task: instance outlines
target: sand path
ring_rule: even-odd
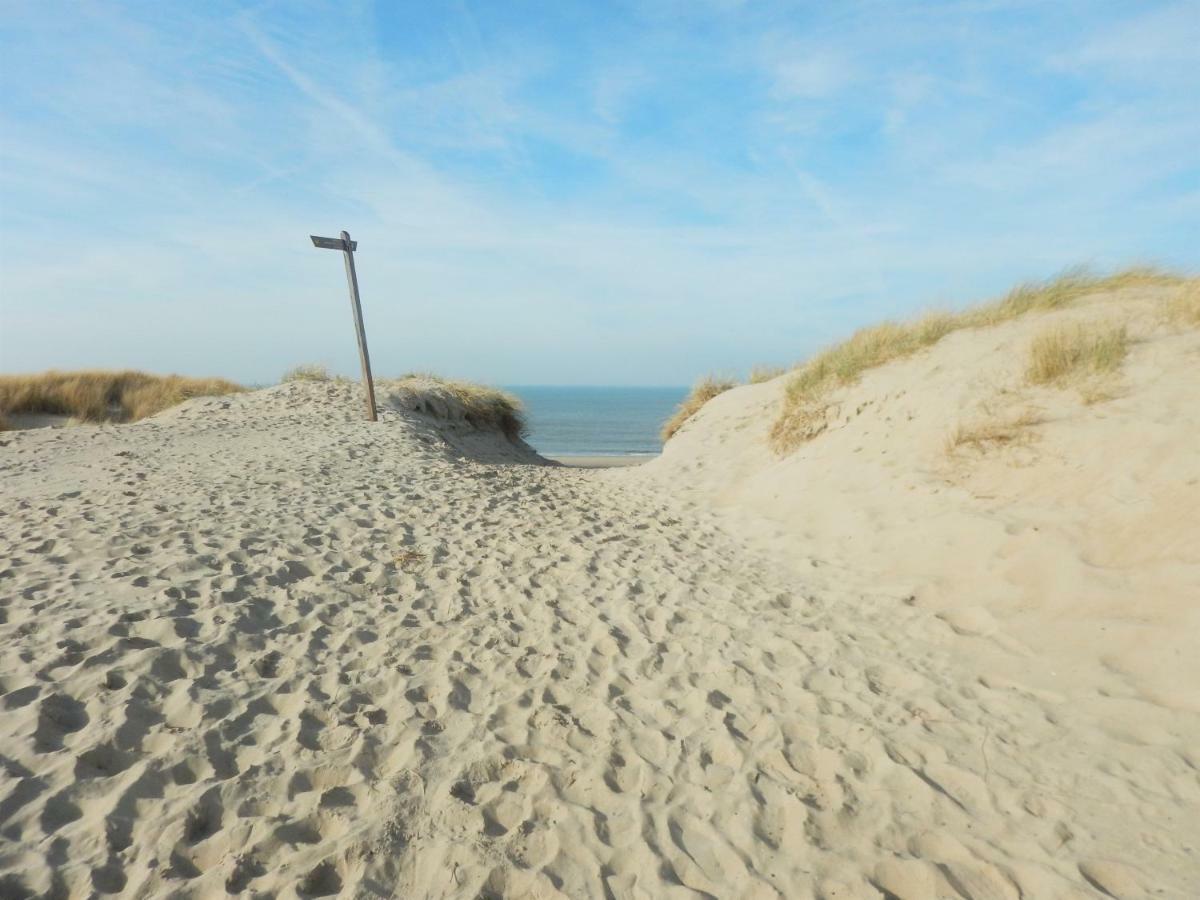
[[[787,557],[740,534],[725,520],[629,473],[483,463],[459,457],[434,429],[387,412],[381,425],[336,421],[281,393],[268,411],[253,397],[196,402],[176,416],[125,427],[59,429],[5,436],[0,577],[0,872],[0,894],[202,896],[241,891],[287,896],[520,897],[954,897],[1187,896],[1199,873],[1195,720],[1130,707],[1136,731],[1094,719],[1064,697],[980,672],[970,648],[1019,655],[993,638],[957,629],[835,565]]]

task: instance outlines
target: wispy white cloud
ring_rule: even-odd
[[[776,57],[770,64],[772,70],[773,94],[779,99],[791,99],[822,100],[835,95],[851,86],[854,75],[853,66],[843,57],[825,50],[799,46],[776,51]]]
[[[1097,28],[1076,46],[1053,57],[1053,62],[1067,68],[1083,69],[1115,79],[1145,79],[1189,83],[1194,87],[1200,74],[1200,12],[1195,3],[1187,0],[1164,6],[1147,4],[1133,14]]]
[[[503,5],[462,3],[452,8],[386,4],[96,7],[78,19],[18,9],[0,40],[22,77],[0,103],[0,367],[103,364],[216,371],[260,381],[307,357],[353,370],[354,342],[335,339],[346,327],[338,267],[306,244],[309,231],[349,228],[361,242],[360,271],[373,350],[382,371],[425,367],[498,382],[689,382],[698,371],[794,359],[839,331],[940,298],[976,296],[1077,261],[1110,262],[1153,256],[1195,266],[1198,245],[1184,236],[1197,217],[1197,100],[1173,77],[1151,78],[1154,58],[1189,65],[1178,8],[1158,4],[1131,19],[1035,4],[927,2],[896,7],[863,2],[797,10],[783,5],[634,3],[623,18],[589,4],[562,4],[533,20]],[[1122,27],[1140,49],[1119,45]]]

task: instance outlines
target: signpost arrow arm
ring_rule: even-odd
[[[330,238],[315,236],[310,236],[315,247],[326,249],[344,250],[346,247],[346,242],[340,238]],[[356,241],[349,241],[349,250],[355,250],[357,245]]]
[[[360,299],[353,254],[357,245],[346,231],[342,231],[339,239],[310,236],[315,247],[327,249],[338,249],[343,251],[347,278],[356,333],[367,403],[367,413],[369,421],[377,421],[377,409]]]

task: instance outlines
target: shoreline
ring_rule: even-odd
[[[557,454],[549,455],[543,454],[544,458],[557,463],[565,467],[591,469],[625,467],[640,465],[651,460],[658,458],[659,454],[615,454],[611,455],[595,454]]]

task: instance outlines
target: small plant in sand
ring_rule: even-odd
[[[1110,401],[1118,397],[1120,393],[1110,381],[1090,381],[1079,386],[1079,395],[1081,400],[1085,405],[1090,406]]]
[[[737,382],[731,379],[708,376],[696,383],[691,392],[677,408],[672,416],[664,425],[661,431],[662,440],[667,441],[705,404],[714,397],[737,386]]]
[[[785,374],[787,368],[774,366],[756,366],[751,371],[748,380],[750,384],[757,384],[767,382]]]
[[[1167,317],[1172,323],[1189,328],[1200,328],[1200,279],[1194,279],[1167,305]]]
[[[951,454],[965,448],[980,450],[996,447],[1028,443],[1032,438],[1031,428],[1043,421],[1033,410],[1025,410],[1014,416],[1006,417],[996,417],[968,425],[960,425],[947,437],[946,452]]]
[[[1068,380],[1116,372],[1127,355],[1129,341],[1125,325],[1080,325],[1055,327],[1036,337],[1031,345],[1026,374],[1027,380],[1033,384],[1060,384]]]
[[[424,567],[428,557],[425,553],[415,549],[404,549],[395,555],[394,560],[395,565],[403,571],[410,573],[419,570]]]
[[[281,383],[302,382],[328,382],[334,379],[327,367],[321,364],[309,363],[295,366],[284,373],[281,379]]]
[[[51,371],[35,375],[0,376],[0,421],[21,414],[65,415],[86,422],[132,422],[148,417],[192,397],[220,395],[241,392],[244,388],[227,380],[216,378],[196,378],[174,375],[160,376],[134,371],[103,372],[99,371],[61,372]]]

